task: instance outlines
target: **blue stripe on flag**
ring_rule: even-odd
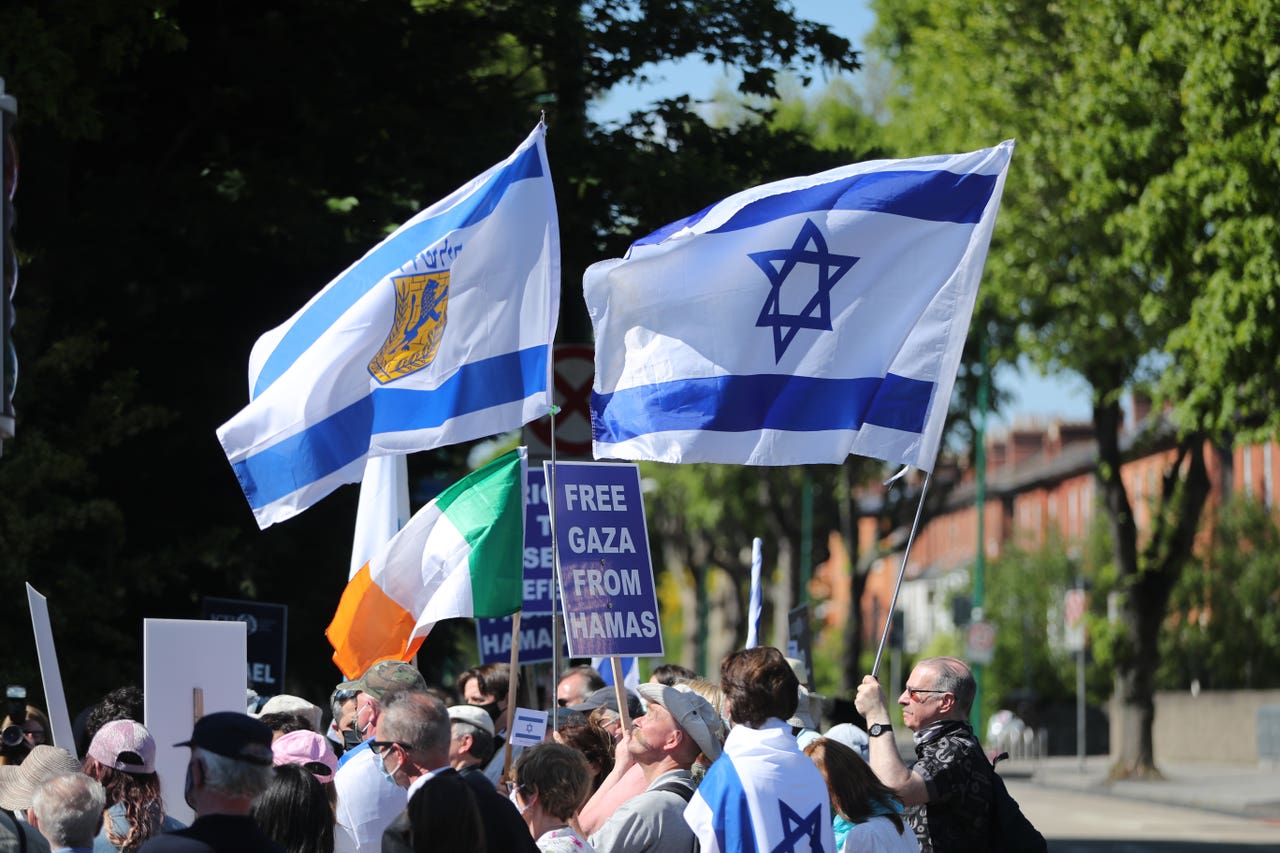
[[[269,505],[302,487],[341,469],[368,452],[371,434],[435,428],[453,418],[519,400],[546,391],[547,347],[539,346],[462,365],[457,372],[434,391],[378,387],[367,396],[314,425],[233,465],[251,507],[257,509]]]
[[[728,755],[723,755],[715,763],[699,785],[695,795],[703,799],[711,808],[713,825],[718,847],[722,851],[739,851],[743,853],[753,853],[757,850],[754,825],[743,785],[736,767]]]
[[[861,174],[811,187],[773,194],[746,204],[725,223],[707,233],[724,233],[741,230],[791,215],[833,210],[848,210],[887,213],[928,221],[973,224],[979,222],[997,183],[999,175],[959,174],[947,171],[891,171]],[[659,244],[680,228],[697,224],[711,208],[707,208],[692,216],[666,226],[637,241],[633,245]]]
[[[624,389],[608,394],[592,394],[593,439],[611,444],[658,431],[692,431],[745,432],[764,429],[802,431],[859,429],[864,423],[909,432],[922,433],[934,383],[890,374],[883,378],[832,379],[770,374],[683,380]]]
[[[255,383],[252,398],[256,398],[281,376],[304,352],[354,304],[387,275],[403,265],[423,249],[436,243],[450,232],[467,227],[485,218],[494,211],[509,188],[518,181],[543,176],[537,145],[530,146],[510,164],[492,175],[485,184],[455,207],[423,221],[386,240],[333,282],[285,334],[266,360]]]

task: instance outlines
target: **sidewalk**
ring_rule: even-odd
[[[1166,778],[1162,781],[1129,781],[1109,782],[1106,777],[1112,760],[1107,756],[1088,756],[1082,769],[1078,757],[1056,756],[1037,760],[1002,761],[999,766],[1000,775],[1010,780],[1024,780],[1047,789],[1065,789],[1086,791],[1123,799],[1132,799],[1263,819],[1280,821],[1280,764],[1269,762],[1254,764],[1236,764],[1188,761],[1163,763],[1157,765]]]

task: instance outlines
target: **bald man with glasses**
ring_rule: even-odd
[[[886,694],[875,677],[865,676],[855,698],[855,705],[868,724],[870,766],[881,781],[895,792],[906,806],[905,817],[917,835],[922,853],[959,853],[988,850],[991,842],[994,789],[992,768],[967,719],[977,688],[970,668],[961,660],[947,656],[921,660],[912,670],[898,699],[905,726],[913,732],[917,759],[910,767],[903,761],[893,736]]]

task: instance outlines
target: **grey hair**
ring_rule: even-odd
[[[444,704],[429,693],[411,690],[399,690],[386,698],[378,724],[378,736],[380,740],[399,741],[410,745],[410,751],[421,756],[447,756],[451,737],[451,722]]]
[[[261,794],[271,783],[273,769],[271,765],[264,766],[213,753],[198,747],[193,747],[192,760],[198,760],[203,768],[203,785],[226,796],[252,799]]]
[[[976,683],[970,668],[962,660],[952,657],[935,657],[919,661],[917,665],[928,665],[935,673],[935,688],[952,693],[955,697],[957,709],[967,718],[970,712],[976,693]]]
[[[40,832],[47,838],[53,848],[90,847],[101,826],[106,797],[104,788],[98,781],[82,773],[66,773],[53,776],[41,783],[34,793],[31,808],[38,820]]]
[[[451,737],[456,739],[464,735],[470,735],[473,743],[467,753],[483,762],[489,760],[493,755],[495,744],[495,737],[488,732],[463,720],[452,720]]]

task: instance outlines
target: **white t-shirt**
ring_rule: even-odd
[[[900,834],[891,820],[885,816],[876,816],[862,823],[856,824],[850,829],[845,838],[839,853],[919,853],[918,841],[912,828],[904,822],[904,831]]]
[[[379,853],[384,831],[407,806],[407,793],[405,789],[387,780],[382,771],[381,759],[376,750],[366,748],[355,754],[334,775],[336,801],[335,853]]]

